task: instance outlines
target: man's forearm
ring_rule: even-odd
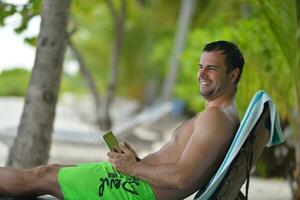
[[[176,164],[155,165],[148,164],[144,162],[139,162],[141,163],[138,163],[133,173],[133,177],[134,176],[144,180],[148,181],[149,183],[158,187],[171,188],[180,188],[181,186],[181,181],[182,173],[180,173],[180,169],[178,165]]]
[[[150,154],[141,159],[141,162],[145,164],[153,165],[157,165],[160,164],[158,157],[156,153],[151,153],[153,154]]]

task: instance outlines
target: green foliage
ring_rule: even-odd
[[[104,2],[100,3],[99,2],[83,1],[74,1],[73,3],[71,15],[70,22],[70,27],[73,28],[73,27],[78,28],[76,32],[72,37],[72,41],[76,45],[85,61],[88,68],[92,74],[97,83],[101,84],[101,89],[103,93],[103,91],[107,82],[108,72],[108,67],[110,63],[110,56],[112,43],[112,39],[114,35],[113,30],[113,26],[111,16],[108,7]]]
[[[30,76],[30,72],[29,71],[24,69],[17,68],[15,69],[7,70],[3,70],[0,75],[0,96],[24,96],[26,92]]]
[[[36,46],[37,44],[37,37],[33,36],[35,37],[26,37],[25,40],[26,43],[32,46]]]
[[[266,90],[274,99],[279,106],[282,116],[287,117],[291,111],[286,110],[286,105],[282,101],[282,97],[279,91],[283,91],[288,87],[292,87],[292,83],[280,77],[290,75],[291,72],[289,68],[286,68],[286,62],[271,32],[267,29],[268,25],[266,21],[261,16],[257,16],[250,19],[241,19],[236,21],[232,27],[225,24],[222,26],[215,26],[212,24],[205,28],[194,29],[189,36],[186,48],[181,58],[181,69],[177,86],[175,92],[178,97],[187,101],[188,108],[196,113],[203,108],[204,101],[199,99],[198,85],[196,84],[197,80],[198,63],[202,48],[207,42],[218,40],[228,40],[237,43],[244,53],[246,62],[240,83],[239,84],[237,103],[243,114],[255,92],[261,89]],[[287,99],[284,101],[293,101],[293,99]]]
[[[41,10],[41,5],[42,1],[40,0],[29,0],[29,2],[27,4],[20,6],[19,10],[18,8],[18,13],[22,16],[22,20],[19,26],[15,28],[15,31],[18,33],[20,33],[27,29],[28,24],[31,19],[35,16],[39,15]]]
[[[13,69],[7,70],[3,70],[0,74],[0,96],[25,96],[30,78],[31,72],[22,68],[15,68]],[[60,92],[70,92],[80,94],[86,93],[88,92],[86,87],[85,86],[84,80],[78,75],[71,75],[64,73],[62,79],[61,85]]]
[[[61,93],[67,92],[69,93],[84,94],[88,93],[88,92],[83,79],[78,75],[70,75],[66,73],[64,73],[62,77],[60,92]]]
[[[260,177],[266,177],[267,175],[267,168],[266,163],[261,160],[259,160],[255,166],[256,171]]]
[[[3,26],[5,25],[5,18],[6,18],[15,14],[19,14],[21,16],[21,20],[20,24],[16,27],[15,28],[15,32],[17,33],[21,33],[27,29],[29,21],[34,17],[40,14],[41,10],[41,5],[42,1],[40,0],[29,0],[27,4],[17,5],[0,2],[0,25]],[[26,42],[31,45],[35,45],[35,41],[36,39],[35,37],[31,37],[29,38],[25,38],[25,42]]]
[[[145,87],[154,79],[161,82],[166,72],[166,68],[168,63],[173,40],[174,28],[177,21],[176,17],[180,1],[172,1],[172,6],[166,2],[158,1],[139,3],[131,0],[126,2],[128,11],[126,15],[125,28],[117,87],[117,93],[135,98],[143,102]],[[113,22],[110,11],[106,3],[102,2],[74,1],[72,11],[71,25],[76,26],[78,30],[72,38],[73,42],[76,43],[96,81],[100,84],[102,94],[105,94],[105,89],[107,84],[108,68],[110,65],[112,42],[115,35]],[[165,12],[156,12],[159,10],[165,10]]]
[[[215,40],[230,40],[236,42],[245,54],[246,65],[239,86],[237,102],[240,110],[244,112],[252,96],[257,90],[264,89],[272,96],[280,112],[281,118],[290,118],[292,110],[296,100],[294,93],[294,81],[286,81],[287,77],[295,77],[299,72],[298,67],[291,67],[291,63],[297,60],[293,50],[295,43],[294,37],[296,25],[294,1],[286,1],[282,0],[274,1],[269,0],[263,1],[246,1],[234,0],[223,2],[212,0],[197,1],[195,14],[186,46],[180,61],[181,66],[175,91],[176,97],[186,101],[189,110],[197,112],[203,108],[204,102],[200,96],[197,81],[198,62],[201,50],[206,43]],[[177,22],[179,9],[181,1],[165,0],[141,1],[128,0],[124,37],[117,88],[118,94],[136,98],[142,101],[145,90],[151,81],[155,80],[159,86],[166,75],[174,39],[174,33]],[[80,51],[102,94],[105,93],[111,54],[112,42],[115,35],[112,17],[106,1],[86,1],[74,0],[70,20],[70,28],[77,27],[76,33],[72,36],[72,40]],[[23,31],[31,17],[40,12],[40,0],[31,0],[28,5],[18,7],[1,3],[0,21],[3,23],[5,17],[17,12],[21,14],[23,19],[18,31]],[[84,80],[78,75],[74,76],[64,75],[62,81],[61,91],[87,92]],[[33,45],[37,42],[33,37],[26,40]]]
[[[4,2],[0,1],[0,24],[1,26],[5,25],[4,23],[4,19],[7,17],[12,15],[17,11],[17,7],[15,5],[3,3]]]
[[[294,62],[296,57],[297,51],[291,51],[292,49],[296,49],[297,44],[296,37],[297,27],[297,23],[296,2],[293,0],[278,0],[274,1],[270,0],[259,0],[259,4],[262,12],[268,20],[270,26],[269,26],[276,38],[281,50],[287,59],[290,65],[294,67],[295,63]]]
[[[284,57],[285,61],[287,65],[283,69],[283,76],[279,77],[278,80],[281,85],[277,94],[283,95],[287,98],[284,99],[286,110],[291,113],[294,112],[294,117],[290,114],[286,114],[285,118],[286,117],[293,127],[297,123],[295,118],[298,114],[299,117],[300,99],[300,81],[299,77],[300,69],[300,53],[299,55],[300,39],[299,35],[300,27],[299,18],[300,14],[299,5],[300,7],[299,1],[294,0],[284,1],[285,0],[272,1],[268,0],[264,1],[260,0],[258,5],[269,24],[269,28],[271,29],[274,36],[275,40],[279,45],[281,53]],[[281,77],[289,77],[288,79]],[[281,106],[283,103],[278,104]]]
[[[162,0],[164,1],[158,0],[154,0],[152,4],[151,12],[151,18],[152,16],[154,22],[159,23],[153,25],[160,25],[158,26],[163,27],[166,29],[174,29],[177,23],[178,16],[179,12],[179,6],[181,5],[181,1],[179,0]]]
[[[157,34],[160,34],[160,31],[151,29],[151,27],[147,26],[147,19],[141,19],[140,21],[135,23],[136,25],[127,30],[127,36],[124,42],[122,73],[120,78],[123,86],[127,86],[127,88],[130,96],[132,93],[137,99],[142,100],[143,98],[141,95],[139,98],[136,94],[144,95],[143,92],[146,85],[154,79],[161,83],[165,76],[170,54],[170,50],[172,46],[173,41],[168,32],[169,31],[165,31],[165,34],[161,36],[157,36]],[[140,88],[136,88],[137,85]]]

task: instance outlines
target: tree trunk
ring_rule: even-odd
[[[100,115],[99,117],[100,107],[100,95],[97,89],[96,83],[95,82],[91,74],[88,69],[84,60],[82,56],[77,48],[71,40],[71,35],[69,35],[68,40],[68,46],[78,63],[79,64],[80,72],[83,77],[92,96],[94,100],[95,120],[97,125],[101,130]]]
[[[182,0],[181,4],[179,20],[178,22],[176,36],[171,57],[170,62],[168,73],[163,86],[162,94],[162,98],[165,102],[166,101],[170,100],[172,93],[173,87],[176,81],[178,69],[179,67],[179,59],[183,49],[185,42],[185,40],[189,25],[192,17],[195,4],[195,0]]]
[[[117,80],[119,63],[122,43],[123,39],[124,27],[124,23],[126,11],[126,0],[122,0],[121,3],[121,7],[120,12],[118,15],[116,9],[111,0],[108,0],[108,5],[111,11],[113,19],[115,25],[115,29],[116,35],[113,44],[111,59],[111,62],[110,71],[107,89],[107,95],[105,100],[104,109],[104,117],[101,127],[102,125],[102,130],[106,130],[111,128],[112,126],[111,118],[110,113],[111,105],[114,99],[114,96]]]
[[[53,123],[55,115],[55,110],[59,89],[62,70],[62,67],[66,44],[66,30],[71,2],[71,0],[44,0],[43,4],[41,17],[42,19],[36,52],[36,56],[31,78],[25,99],[25,104],[18,129],[18,133],[11,149],[10,150],[7,165],[22,168],[28,168],[47,163],[51,144],[51,139],[53,128]]]

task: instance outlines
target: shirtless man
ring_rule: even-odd
[[[200,92],[205,99],[206,105],[204,110],[175,130],[172,139],[158,151],[147,156],[139,161],[136,160],[136,152],[125,142],[119,145],[123,153],[113,152],[108,152],[109,162],[105,162],[75,166],[47,165],[27,170],[20,170],[4,167],[0,169],[0,193],[12,196],[34,196],[44,194],[50,194],[61,199],[70,200],[116,199],[171,200],[182,199],[190,195],[206,184],[216,171],[227,151],[234,134],[238,128],[239,122],[235,101],[235,95],[244,64],[243,56],[237,46],[230,42],[224,41],[218,41],[207,44],[204,48],[199,64],[198,77]]]

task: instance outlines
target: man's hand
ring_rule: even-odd
[[[129,175],[134,175],[134,170],[138,163],[136,160],[136,154],[134,150],[130,147],[128,143],[124,142],[119,144],[122,153],[118,152],[108,152],[108,154],[107,154],[109,158],[108,161],[112,163],[113,167],[120,172]]]
[[[123,142],[125,147],[126,147],[134,154],[135,158],[138,158],[138,156],[134,149],[132,148],[130,144],[125,141]]]

